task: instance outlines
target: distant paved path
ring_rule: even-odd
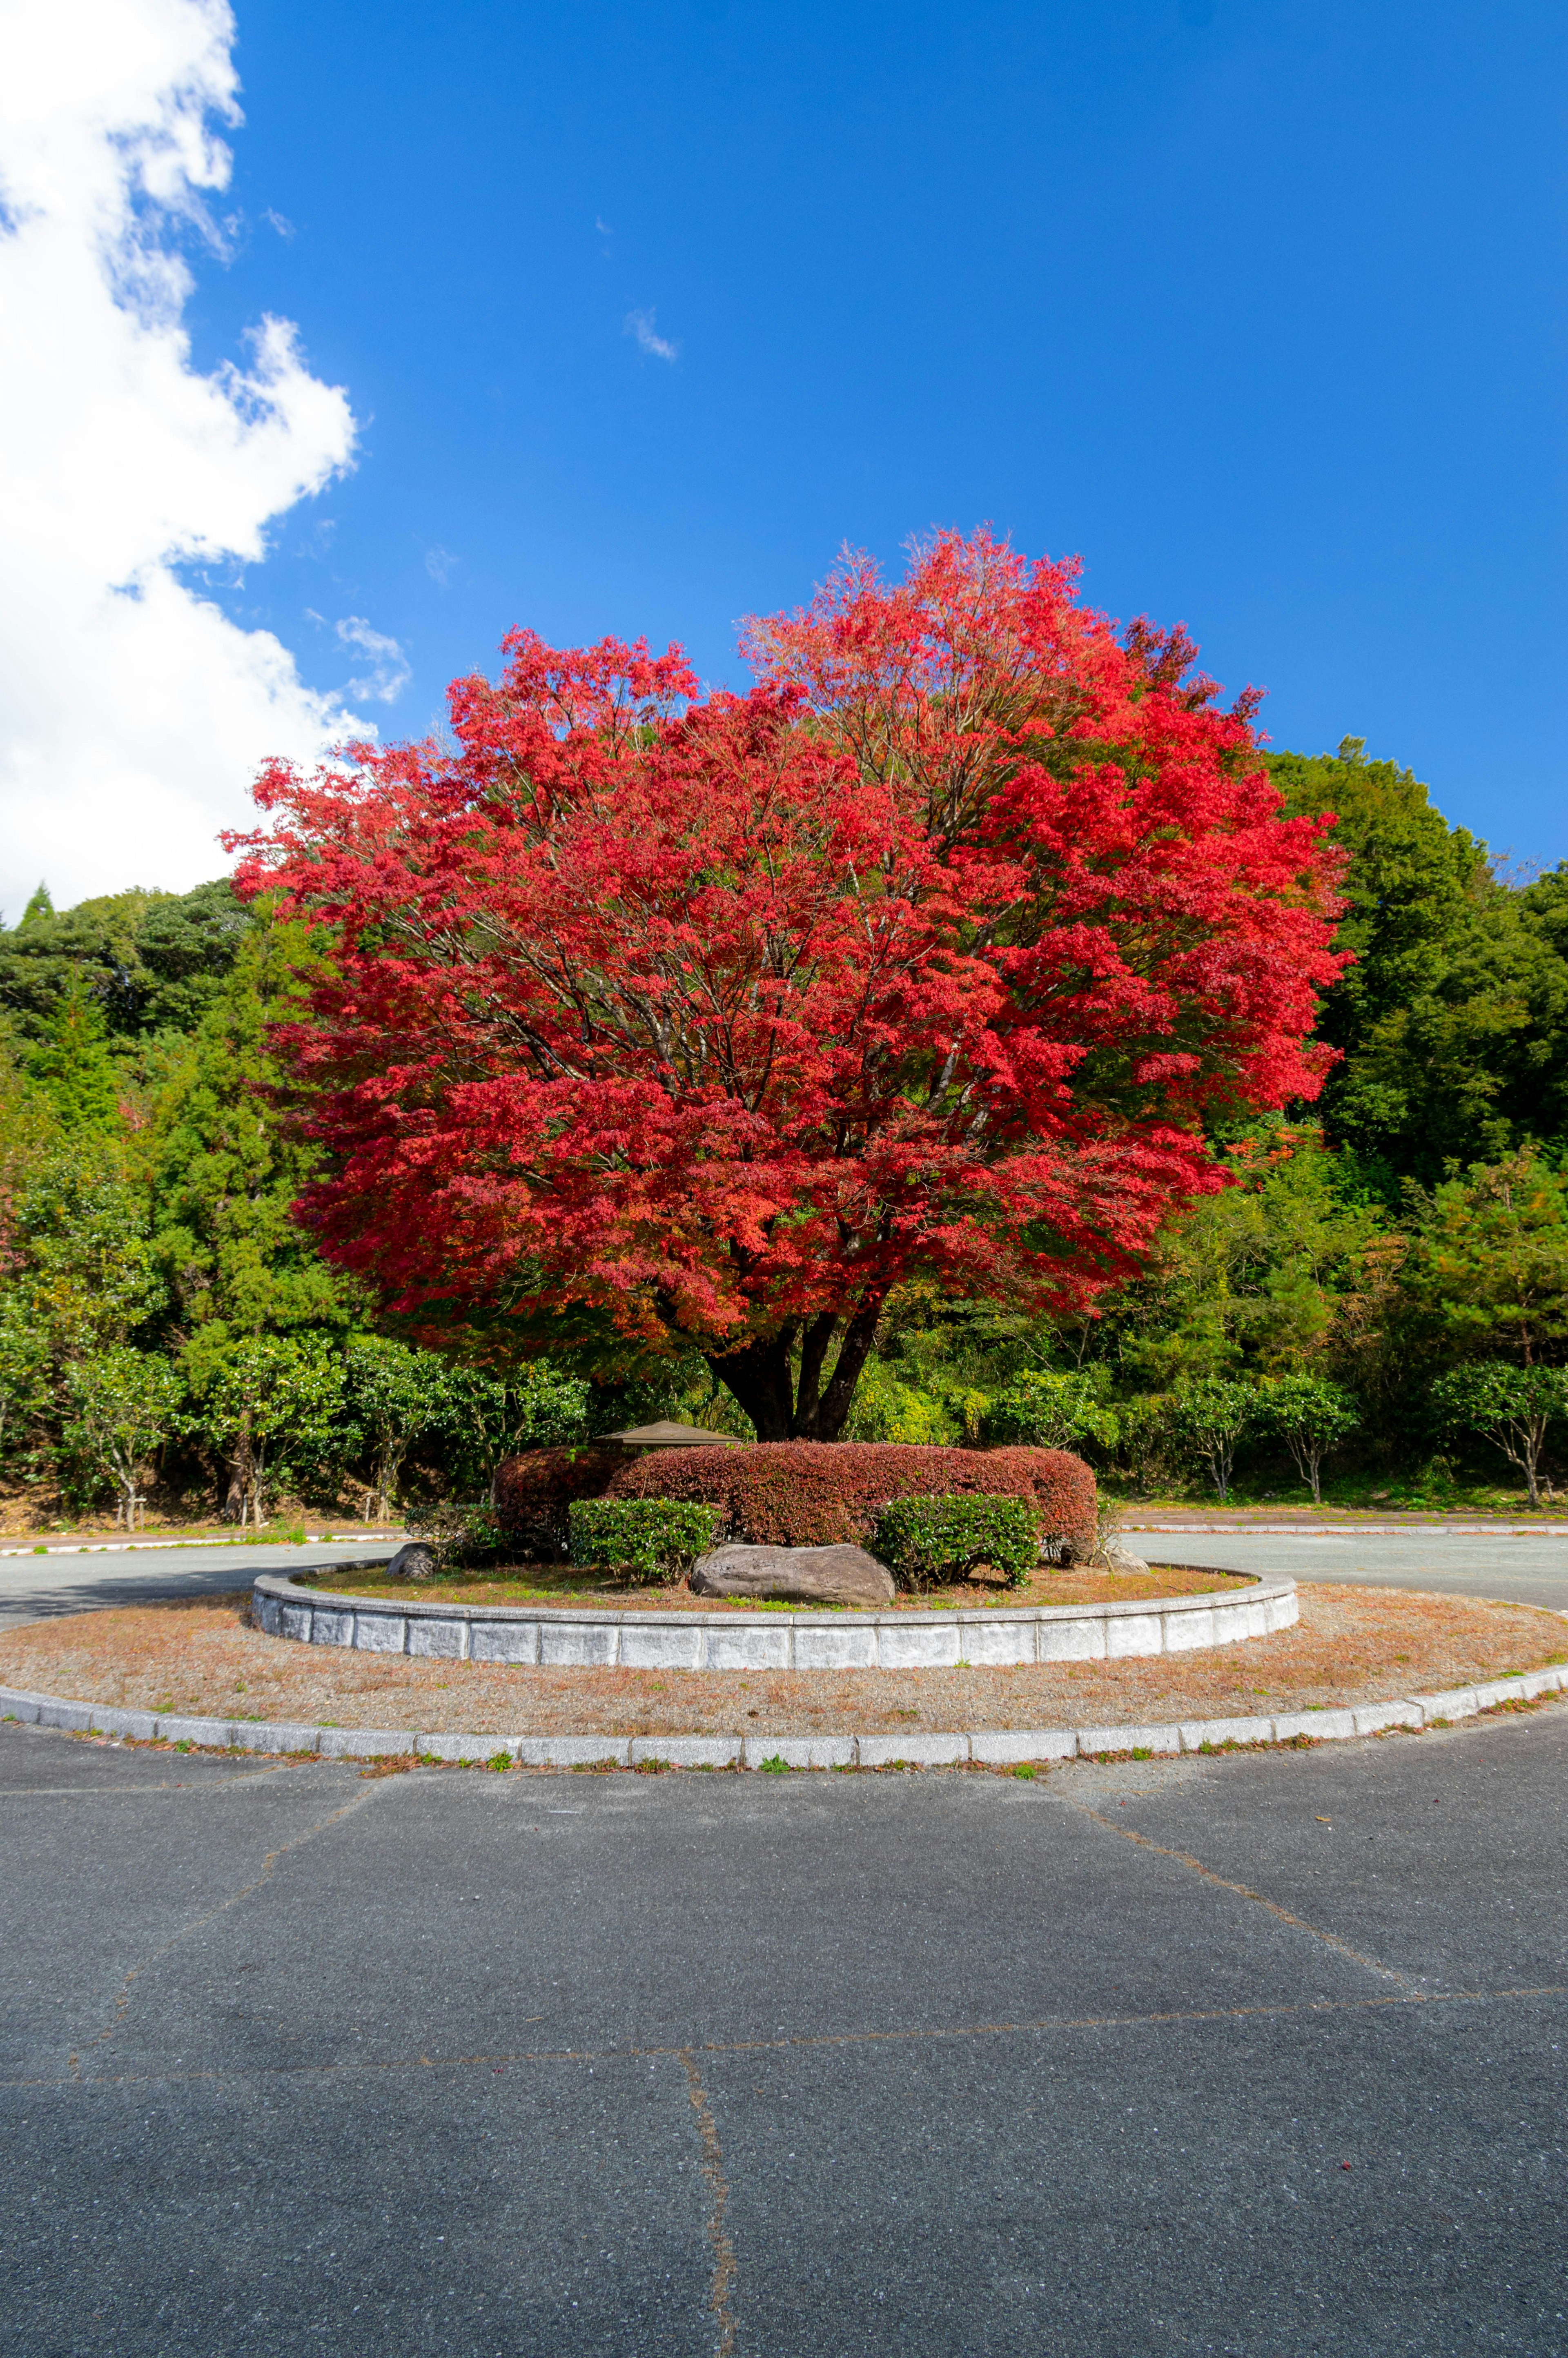
[[[1150,1560],[1292,1574],[1303,1582],[1354,1583],[1498,1598],[1568,1610],[1568,1532],[1518,1532],[1408,1528],[1383,1533],[1343,1529],[1310,1531],[1159,1530],[1156,1516],[1142,1525],[1130,1513],[1121,1525],[1129,1544]]]
[[[391,1552],[399,1541],[384,1539],[369,1542],[190,1546],[128,1552],[38,1555],[0,1559],[0,1627],[71,1613],[226,1592],[247,1585],[259,1572],[287,1570],[307,1564],[362,1562]]]

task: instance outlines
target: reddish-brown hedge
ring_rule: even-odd
[[[529,1450],[504,1461],[499,1470],[496,1487],[496,1517],[511,1543],[530,1561],[551,1561],[566,1557],[568,1550],[568,1510],[576,1499],[602,1497],[613,1474],[627,1465],[632,1453],[617,1443]]]
[[[874,1444],[783,1443],[738,1449],[700,1447],[651,1451],[613,1473],[607,1492],[612,1497],[664,1497],[717,1504],[725,1509],[730,1534],[762,1544],[812,1545],[866,1540],[880,1509],[894,1498],[963,1493],[1018,1496],[1031,1502],[1040,1515],[1042,1534],[1061,1535],[1092,1547],[1098,1524],[1095,1477],[1084,1461],[1066,1452],[1023,1446],[979,1451],[939,1446]]]

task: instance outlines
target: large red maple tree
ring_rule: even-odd
[[[606,1333],[654,1348],[698,1347],[767,1439],[838,1436],[890,1288],[920,1276],[959,1294],[1076,1309],[1133,1271],[1168,1213],[1224,1182],[1206,1136],[1217,1121],[1317,1093],[1325,1056],[1310,1043],[1317,988],[1334,977],[1335,859],[1319,821],[1287,819],[1255,752],[1249,696],[1223,711],[1183,634],[1114,626],[1079,601],[1072,567],[1028,561],[985,535],[934,538],[892,586],[866,560],[847,560],[806,611],[747,625],[753,691],[702,697],[681,654],[611,642],[564,653],[514,633],[501,678],[453,684],[449,741],[350,748],[350,765],[307,775],[274,763],[256,788],[270,825],[243,838],[242,882],[334,929],[333,971],[287,1042],[325,1163],[302,1208],[327,1251],[434,1339],[454,1320],[495,1323],[538,1348]]]

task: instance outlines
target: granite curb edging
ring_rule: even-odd
[[[253,1584],[253,1614],[267,1635],[351,1650],[524,1667],[622,1668],[693,1671],[800,1671],[979,1667],[1143,1658],[1236,1643],[1292,1627],[1300,1617],[1295,1580],[1288,1575],[1255,1580],[1249,1588],[1087,1605],[793,1611],[768,1616],[682,1608],[660,1612],[607,1607],[472,1605],[357,1596],[324,1589],[300,1589],[293,1574],[258,1574]]]
[[[831,1736],[520,1736],[343,1728],[154,1714],[0,1688],[0,1718],[71,1732],[209,1748],[361,1760],[416,1755],[431,1760],[488,1763],[503,1755],[517,1767],[544,1768],[664,1764],[673,1767],[759,1769],[776,1760],[790,1768],[862,1768],[1012,1764],[1098,1758],[1107,1754],[1187,1755],[1225,1747],[1347,1740],[1393,1729],[1443,1727],[1505,1705],[1568,1692],[1568,1666],[1553,1666],[1450,1691],[1416,1694],[1348,1708],[1158,1724],[1107,1724],[1071,1728]]]

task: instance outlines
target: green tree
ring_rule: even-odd
[[[117,1491],[116,1522],[134,1531],[142,1498],[139,1477],[145,1460],[179,1428],[182,1385],[175,1367],[160,1357],[121,1347],[73,1364],[67,1370],[68,1413],[61,1435],[66,1455],[97,1476],[110,1478]]]
[[[1442,1357],[1511,1357],[1525,1366],[1568,1357],[1568,1172],[1553,1169],[1538,1150],[1529,1147],[1494,1164],[1474,1166],[1413,1200],[1414,1236],[1400,1275],[1411,1327],[1423,1338],[1430,1353]]]
[[[1309,1484],[1314,1505],[1321,1505],[1321,1468],[1325,1457],[1360,1426],[1360,1411],[1353,1394],[1327,1378],[1305,1371],[1298,1371],[1266,1381],[1257,1400],[1258,1423],[1285,1443],[1303,1481]]]
[[[1236,1448],[1256,1422],[1256,1395],[1249,1386],[1223,1377],[1200,1378],[1178,1390],[1172,1404],[1172,1421],[1178,1437],[1206,1464],[1222,1505],[1228,1498]]]
[[[1505,1361],[1482,1361],[1454,1368],[1440,1377],[1433,1387],[1432,1406],[1438,1420],[1445,1428],[1479,1433],[1523,1472],[1530,1506],[1540,1505],[1540,1472],[1549,1427],[1568,1417],[1568,1370],[1557,1367],[1519,1366]]]
[[[107,1029],[101,1003],[78,975],[73,977],[55,1009],[44,1038],[29,1058],[29,1075],[51,1104],[57,1120],[67,1131],[101,1131],[119,1128],[122,1077],[108,1044]]]
[[[563,1371],[546,1362],[532,1362],[505,1376],[459,1364],[446,1370],[439,1422],[453,1442],[460,1478],[493,1504],[498,1470],[504,1458],[522,1448],[562,1445],[587,1440],[589,1432],[590,1386],[585,1379]]]
[[[436,1355],[384,1336],[364,1335],[351,1341],[345,1355],[343,1412],[350,1428],[358,1435],[372,1470],[372,1497],[383,1520],[390,1514],[398,1476],[412,1444],[450,1414],[449,1369]]]
[[[196,1411],[192,1425],[225,1471],[225,1512],[242,1525],[264,1526],[268,1498],[291,1466],[316,1466],[331,1454],[341,1409],[343,1379],[341,1360],[319,1338],[271,1336],[234,1339],[215,1321],[199,1332],[182,1355],[181,1370]]]
[[[1022,1371],[1010,1386],[993,1398],[984,1416],[983,1433],[987,1444],[1023,1444],[1071,1450],[1089,1442],[1108,1449],[1116,1446],[1119,1430],[1118,1419],[1100,1395],[1101,1388],[1093,1376],[1058,1373],[1055,1369],[1036,1368]]]
[[[1342,1053],[1322,1099],[1329,1133],[1383,1168],[1390,1183],[1405,1174],[1434,1179],[1447,1159],[1489,1160],[1541,1129],[1541,1109],[1528,1084],[1545,1006],[1568,988],[1568,973],[1538,904],[1498,881],[1484,843],[1444,819],[1413,773],[1390,762],[1368,762],[1362,740],[1346,738],[1336,757],[1270,756],[1269,768],[1292,813],[1338,815],[1337,839],[1349,856],[1339,946],[1355,951],[1356,962],[1326,994],[1318,1033]]]

